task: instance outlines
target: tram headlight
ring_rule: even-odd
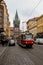
[[[26,43],[27,45],[27,42]]]

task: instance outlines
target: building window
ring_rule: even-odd
[[[1,4],[0,6],[0,28],[2,28],[3,24],[2,24],[4,16],[4,8]]]
[[[0,17],[2,17],[3,16],[1,11],[0,13]]]

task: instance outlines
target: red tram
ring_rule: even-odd
[[[23,47],[28,47],[32,48],[32,46],[34,43],[33,34],[31,33],[24,33],[20,35],[17,37],[17,44],[18,44]]]

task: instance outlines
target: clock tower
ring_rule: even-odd
[[[19,19],[17,9],[16,11],[15,18],[13,22],[14,26],[14,35],[17,37],[19,35],[20,29],[20,20]]]

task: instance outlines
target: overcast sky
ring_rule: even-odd
[[[21,22],[25,22],[31,18],[33,18],[41,15],[42,13],[43,15],[43,0],[5,0],[5,2],[6,2],[9,14],[9,16],[11,24],[10,26],[13,26],[13,21],[15,17],[16,10],[17,10],[19,18]],[[22,23],[21,26],[22,28]]]

